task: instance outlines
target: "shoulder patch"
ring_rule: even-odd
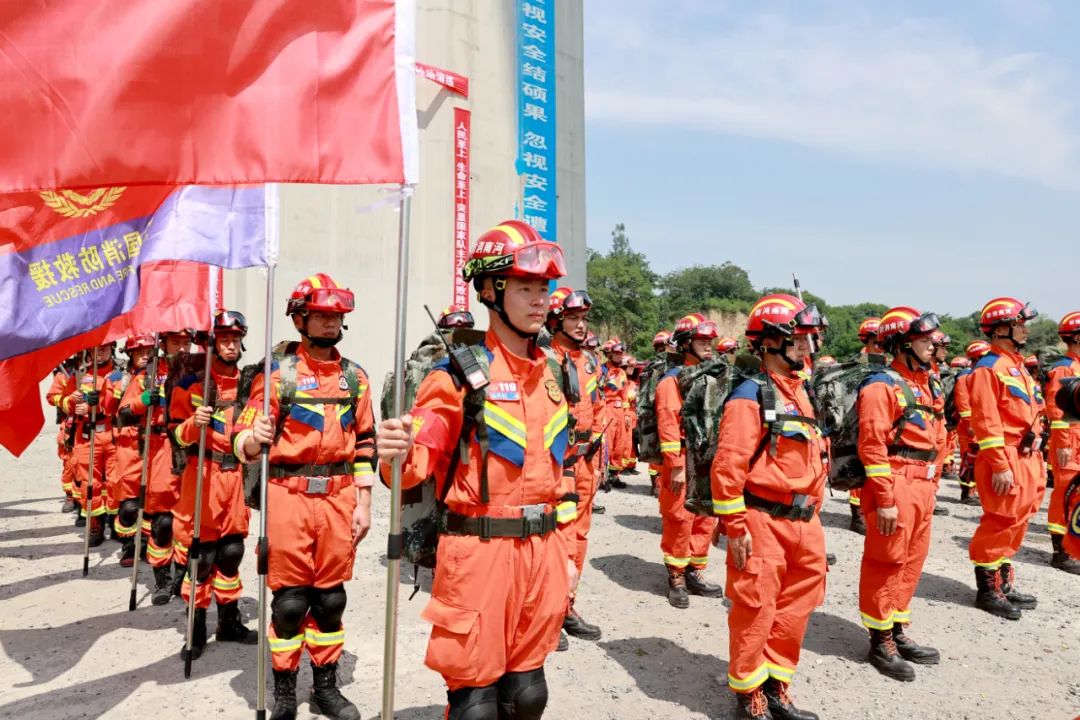
[[[116,370],[108,375],[107,379],[112,382],[116,382],[121,380],[125,374],[121,370]]]
[[[758,402],[761,385],[757,380],[750,378],[740,383],[728,396],[727,401],[743,399]]]
[[[1000,357],[1000,355],[990,352],[979,359],[976,363],[973,369],[986,368],[993,368],[994,365]]]
[[[667,371],[661,376],[661,380],[665,379],[669,377],[674,377],[678,375],[683,368],[680,364],[671,368]]]

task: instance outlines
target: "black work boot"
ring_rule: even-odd
[[[206,616],[207,612],[205,608],[196,608],[194,612],[191,649],[192,659],[195,660],[201,656],[207,641],[207,637]],[[187,657],[187,653],[186,638],[181,650],[181,658],[186,661]]]
[[[671,606],[681,609],[685,609],[689,607],[689,598],[684,570],[681,568],[668,567],[668,601]]]
[[[920,646],[905,633],[905,625],[901,623],[894,623],[892,634],[899,654],[906,660],[915,664],[928,665],[939,664],[941,655],[937,649],[927,646]]]
[[[574,606],[574,601],[571,600],[568,612],[564,619],[562,627],[564,631],[570,635],[581,639],[595,641],[601,639],[602,633],[600,628],[585,621],[577,612]]]
[[[685,574],[686,586],[689,594],[710,598],[723,597],[723,587],[717,584],[710,583],[704,576],[704,570],[700,568],[689,567]]]
[[[1027,609],[1034,609],[1038,606],[1036,596],[1016,591],[1015,586],[1015,570],[1011,563],[1005,562],[1000,566],[999,571],[1001,582],[1001,592],[1007,599],[1011,603],[1022,610]]]
[[[357,707],[346,699],[337,688],[337,662],[320,666],[312,664],[313,683],[310,700],[310,708],[313,714],[326,716],[334,720],[361,720],[361,715]]]
[[[1063,535],[1055,534],[1051,534],[1051,538],[1053,549],[1053,553],[1050,565],[1055,568],[1071,574],[1080,575],[1080,562],[1070,557],[1063,549]]]
[[[998,571],[994,569],[976,566],[975,570],[977,589],[977,594],[975,602],[976,607],[999,617],[1011,620],[1019,620],[1022,615],[1021,609],[1013,605],[1001,591],[1001,579]]]
[[[961,496],[960,500],[962,505],[976,506],[981,504],[977,496],[972,493],[972,487],[968,485],[961,485]]]
[[[798,709],[794,706],[792,697],[789,691],[789,685],[771,677],[763,686],[763,690],[766,697],[769,711],[774,720],[818,720],[818,715],[811,712]]]
[[[135,545],[133,540],[125,540],[121,549],[121,555],[119,559],[119,565],[125,568],[129,568],[134,565],[135,549]]]
[[[220,642],[235,642],[248,645],[258,644],[258,635],[244,626],[241,620],[238,601],[224,604],[218,602],[218,619],[215,636],[216,640]]]
[[[861,535],[866,535],[866,527],[864,518],[861,512],[860,506],[854,505],[849,505],[851,514],[851,518],[849,526],[849,530]]]
[[[76,508],[76,505],[71,495],[67,495],[63,503],[62,507],[61,512],[65,514],[73,512]]]
[[[178,597],[182,597],[182,586],[187,570],[187,566],[175,562],[171,563],[172,573],[172,581],[170,591],[173,596]]]
[[[87,522],[86,516],[82,514],[81,506],[76,505],[75,517],[74,522],[74,526],[80,528],[85,527]]]
[[[104,521],[100,517],[91,518],[90,523],[89,543],[90,547],[97,547],[104,543],[105,539],[104,528]]]
[[[601,515],[606,513],[606,507],[594,502],[592,508],[592,514],[597,515]]]
[[[624,489],[628,487],[627,483],[621,479],[618,472],[612,472],[609,477],[609,483],[612,488],[620,489]]]
[[[270,720],[296,720],[297,714],[296,683],[298,670],[275,670],[273,671],[274,683],[274,707]]]
[[[775,716],[771,713],[768,700],[761,687],[747,693],[736,693],[737,705],[735,720],[773,720]]]
[[[935,516],[947,516],[950,514],[948,509],[940,504],[935,502],[935,504],[932,513]]]
[[[153,567],[153,573],[155,581],[155,586],[152,592],[151,600],[153,605],[158,606],[162,606],[168,604],[172,596],[171,589],[171,579],[168,565],[160,567]]]
[[[560,634],[558,644],[556,648],[556,652],[563,652],[569,650],[569,643],[568,636],[565,630],[560,630]]]
[[[871,645],[868,660],[871,665],[886,677],[900,681],[908,682],[915,680],[915,672],[913,667],[900,655],[891,630],[884,631],[870,629],[870,636]]]

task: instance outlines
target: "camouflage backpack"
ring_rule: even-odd
[[[674,361],[671,355],[665,354],[652,360],[641,372],[637,397],[636,408],[638,423],[638,459],[642,462],[653,464],[662,462],[655,404],[656,392],[659,382],[668,371],[674,367]]]
[[[1035,379],[1040,383],[1044,385],[1047,383],[1048,375],[1051,370],[1063,364],[1067,366],[1073,361],[1061,351],[1057,346],[1048,346],[1038,350],[1036,354],[1038,361],[1038,367]]]
[[[898,442],[906,424],[922,410],[933,410],[919,404],[911,388],[897,372],[879,364],[854,361],[821,368],[813,376],[815,409],[822,431],[831,441],[831,461],[829,467],[829,484],[831,488],[844,491],[862,487],[866,479],[864,466],[858,454],[859,417],[857,403],[859,392],[869,378],[884,372],[903,393],[905,408],[900,418],[895,424],[894,442]]]
[[[684,436],[686,457],[686,497],[684,506],[693,513],[705,516],[713,516],[710,470],[716,449],[719,423],[725,401],[739,372],[726,358],[722,357],[682,369],[678,373],[677,380],[683,400],[681,419]]]

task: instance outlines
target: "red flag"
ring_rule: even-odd
[[[144,265],[141,269],[141,290],[138,304],[130,311],[95,329],[52,345],[0,362],[0,443],[18,457],[41,431],[44,423],[39,384],[60,362],[83,349],[122,338],[135,332],[160,332],[184,327],[209,329],[209,274],[218,270],[203,264],[174,261],[163,261]]]
[[[416,126],[412,56],[413,12],[411,0],[187,0],[179,3],[156,0],[56,0],[52,2],[3,2],[0,8],[0,114],[17,125],[17,131],[0,133],[0,191],[165,184],[231,184],[267,182],[394,183],[415,181]]]

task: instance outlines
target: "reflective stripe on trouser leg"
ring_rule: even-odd
[[[213,594],[210,582],[211,578],[207,578],[207,580],[198,584],[197,587],[196,608],[203,609],[209,608]],[[190,603],[190,572],[185,572],[181,588],[181,595],[185,603]]]
[[[307,649],[313,664],[320,666],[336,663],[342,655],[345,633],[343,626],[333,632],[321,632],[313,618],[309,616],[304,635],[304,645]]]
[[[267,635],[272,661],[273,670],[284,671],[293,671],[299,668],[305,637],[304,631],[290,638],[278,638],[271,622]]]
[[[241,596],[243,587],[239,575],[232,577],[227,577],[221,574],[220,570],[215,569],[212,577],[212,581],[208,584],[212,589],[214,597],[219,604],[226,604],[238,601]]]
[[[171,545],[164,547],[157,545],[154,541],[152,537],[146,539],[147,555],[147,559],[152,567],[163,567],[168,565],[173,559],[173,546]]]

